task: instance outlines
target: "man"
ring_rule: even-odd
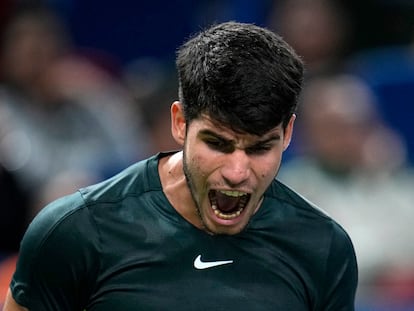
[[[279,36],[268,30],[249,24],[229,22],[213,26],[189,40],[178,50],[179,100],[171,105],[172,135],[183,148],[181,152],[161,153],[130,167],[113,178],[58,200],[42,210],[31,225],[23,240],[19,259],[4,310],[86,310],[91,311],[126,310],[353,310],[357,278],[356,259],[351,241],[340,226],[318,209],[275,179],[283,152],[288,146],[292,135],[296,105],[303,78],[303,66],[297,55]]]

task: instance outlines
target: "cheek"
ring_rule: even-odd
[[[275,177],[279,169],[281,161],[281,156],[276,155],[271,158],[266,159],[262,159],[259,163],[260,163],[260,173],[259,175],[262,181],[266,183],[270,183]]]
[[[207,175],[207,169],[209,166],[209,157],[205,156],[202,152],[199,152],[195,153],[189,153],[187,159],[188,167],[191,171],[193,178],[200,179],[204,179]]]

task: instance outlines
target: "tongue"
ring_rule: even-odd
[[[239,199],[239,198],[228,196],[222,193],[218,192],[216,192],[217,204],[218,209],[224,212],[231,212],[237,208],[238,207]]]

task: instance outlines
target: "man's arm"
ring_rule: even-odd
[[[10,290],[13,295],[8,295],[8,303],[3,311],[15,311],[40,310],[45,311],[58,310],[63,311],[82,310],[89,300],[91,291],[94,287],[100,268],[100,243],[98,234],[89,209],[83,207],[84,202],[81,193],[77,192],[53,202],[39,212],[29,226],[21,242],[15,271],[10,284]]]
[[[28,311],[28,309],[17,304],[12,295],[10,290],[8,290],[6,297],[5,304],[3,308],[3,311]]]
[[[332,238],[330,254],[327,261],[326,276],[325,286],[322,290],[322,292],[325,296],[325,300],[323,306],[320,310],[329,311],[355,311],[355,298],[358,281],[358,267],[354,248],[351,239],[341,226],[337,226]]]

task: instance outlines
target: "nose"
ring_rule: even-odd
[[[235,151],[227,155],[223,166],[221,172],[224,179],[227,184],[232,187],[242,184],[249,178],[251,172],[250,161],[250,157],[244,152],[246,151],[236,149]]]

